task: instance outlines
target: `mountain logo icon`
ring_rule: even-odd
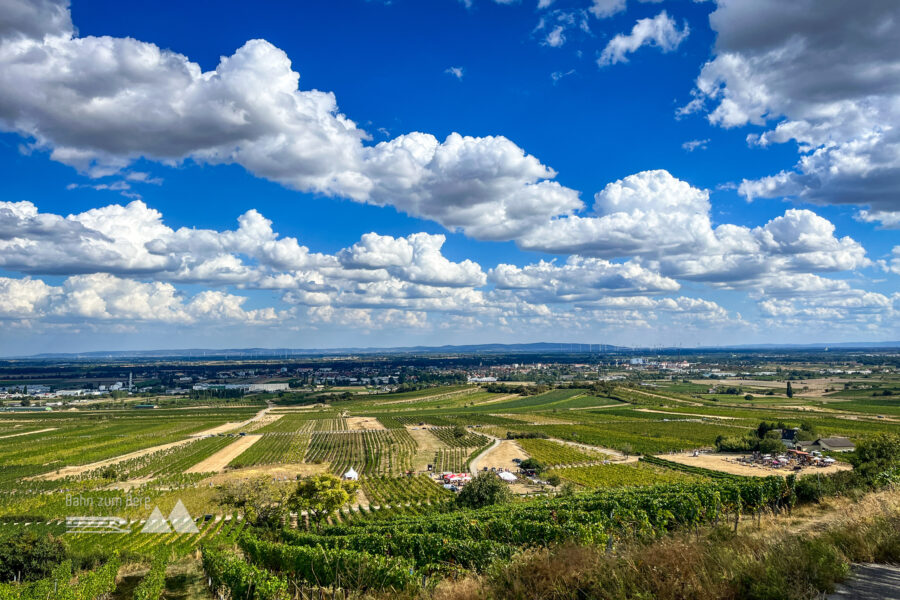
[[[166,519],[156,505],[153,511],[141,530],[141,533],[154,534],[167,534],[173,532],[183,534],[187,534],[200,533],[193,519],[180,499],[179,499],[170,514]]]

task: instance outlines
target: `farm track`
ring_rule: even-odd
[[[633,388],[629,388],[629,391],[648,396],[665,400],[679,403],[690,406],[697,407],[701,407],[705,406],[701,403],[695,402],[690,401],[663,395],[644,391]]]
[[[608,448],[555,438],[546,438],[550,441],[556,442],[585,450],[597,451],[612,456],[616,461],[633,462],[638,460],[637,456],[628,457],[620,451]]]
[[[680,416],[690,416],[726,420],[733,420],[737,419],[736,417],[712,415],[708,415],[697,413],[682,413],[643,408],[636,408],[635,411],[638,412],[673,415]]]
[[[221,472],[233,460],[262,438],[262,435],[249,435],[239,438],[233,443],[200,462],[188,469],[185,473],[202,473]]]
[[[255,415],[246,421],[227,423],[207,430],[192,434],[190,437],[204,437],[232,431],[238,428],[244,428],[258,421],[264,420],[266,416],[272,409],[273,405],[269,402],[265,408],[261,410]],[[278,419],[272,419],[273,422]]]
[[[28,435],[44,433],[57,430],[57,428],[53,427],[51,428],[47,428],[38,430],[18,433],[8,435],[0,436],[0,439],[6,439],[11,438]]]
[[[83,465],[69,466],[53,472],[40,475],[26,479],[43,480],[56,480],[71,476],[76,476],[86,472],[105,467],[110,466],[132,459],[141,457],[153,453],[167,450],[194,442],[196,438],[190,437],[185,439],[136,451],[101,461],[96,462]]]

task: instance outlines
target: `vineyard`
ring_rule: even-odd
[[[460,472],[464,470],[469,453],[466,449],[457,448],[455,449],[440,449],[436,451],[433,466],[436,473],[450,472]]]
[[[490,440],[486,436],[463,429],[461,431],[454,427],[435,427],[430,429],[430,433],[434,435],[448,446],[452,448],[462,448],[479,447],[485,445]]]
[[[600,492],[483,509],[376,518],[359,517],[313,531],[283,530],[278,541],[267,540],[248,530],[237,539],[245,560],[228,550],[204,549],[204,567],[216,584],[233,595],[246,593],[246,581],[259,581],[277,592],[293,586],[326,586],[399,591],[417,588],[430,577],[456,573],[461,569],[484,571],[498,560],[507,559],[524,546],[543,546],[567,540],[602,544],[614,536],[625,535],[651,538],[677,527],[691,527],[736,515],[789,506],[793,501],[793,489],[782,477],[741,481],[699,482]]]
[[[411,460],[416,450],[416,443],[405,429],[393,429],[389,430],[313,432],[311,436],[304,461],[316,464],[328,463],[330,471],[340,475],[352,467],[360,474],[399,474],[411,469]]]
[[[568,465],[608,459],[608,455],[597,452],[591,452],[550,440],[533,438],[523,438],[516,441],[528,455],[547,466]]]
[[[555,469],[549,472],[558,475],[565,480],[590,489],[650,486],[667,483],[677,483],[701,479],[700,477],[652,467],[639,464],[611,464],[580,467],[574,467]]]
[[[366,477],[361,480],[363,493],[372,505],[385,506],[441,502],[449,499],[450,494],[425,475],[419,475],[412,477],[400,477],[378,476]]]
[[[273,464],[302,462],[309,446],[311,436],[307,433],[271,433],[263,434],[260,440],[255,443],[229,463],[229,467],[236,468]]]

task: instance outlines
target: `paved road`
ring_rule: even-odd
[[[827,600],[900,600],[900,567],[894,566],[874,564],[859,564],[853,566],[853,574],[851,578],[837,587],[835,593],[827,596]]]

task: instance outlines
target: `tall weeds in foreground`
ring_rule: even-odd
[[[443,584],[435,593],[436,600],[535,600],[622,600],[626,599],[669,600],[745,599],[752,600],[805,600],[833,590],[835,584],[849,576],[851,562],[900,562],[900,493],[888,491],[872,495],[799,527],[792,527],[789,520],[767,519],[763,528],[749,527],[735,534],[729,527],[712,528],[699,535],[695,533],[676,534],[650,543],[626,545],[608,553],[603,547],[570,545],[531,551],[481,577]]]

